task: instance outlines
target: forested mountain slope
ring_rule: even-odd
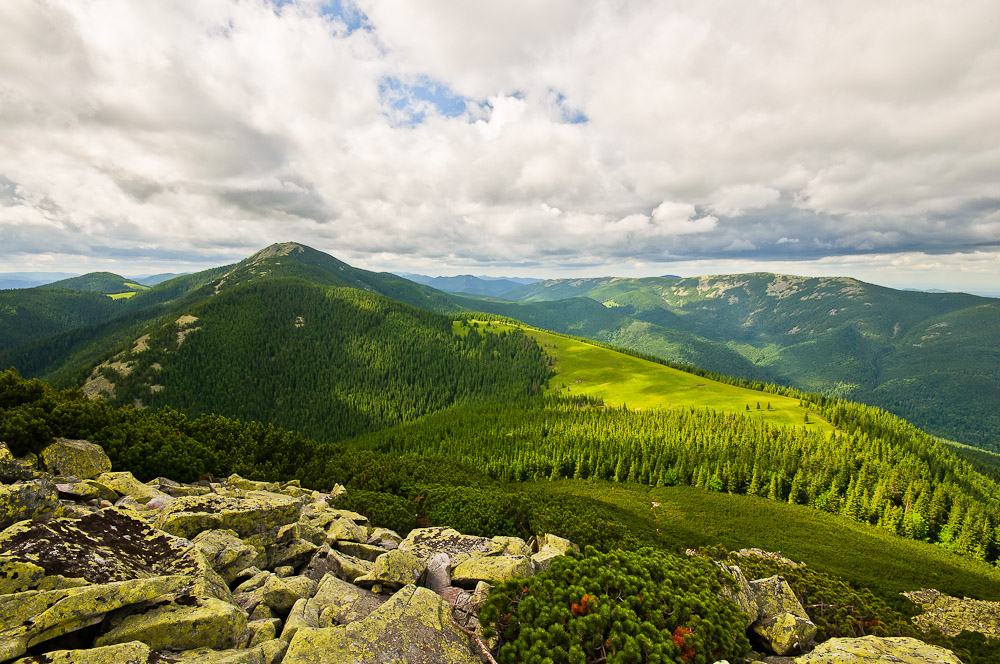
[[[693,278],[617,278],[552,280],[520,287],[504,295],[519,304],[482,300],[478,307],[466,298],[462,305],[505,315],[550,329],[585,336],[722,373],[790,385],[884,407],[937,434],[985,448],[1000,449],[1000,351],[993,339],[1000,326],[1000,301],[959,293],[927,293],[895,290],[845,278],[810,278],[757,273]]]
[[[119,275],[107,272],[95,272],[58,281],[37,287],[41,289],[53,289],[62,288],[70,290],[87,291],[109,294],[147,290],[148,286],[127,279]]]

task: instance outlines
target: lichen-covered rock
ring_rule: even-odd
[[[848,662],[859,664],[881,664],[887,662],[899,664],[961,664],[960,660],[950,651],[938,646],[930,645],[909,637],[883,637],[867,636],[858,638],[833,638],[820,644],[811,653],[795,658],[795,664],[842,664]]]
[[[755,593],[749,581],[738,565],[728,565],[720,561],[714,562],[735,580],[732,584],[724,583],[719,591],[720,595],[729,599],[735,603],[742,613],[747,616],[744,627],[748,627],[757,620],[760,612]]]
[[[243,649],[217,650],[202,648],[176,653],[171,653],[160,661],[166,662],[200,664],[278,664],[281,660],[287,647],[285,642],[277,639],[273,639],[251,647]]]
[[[221,483],[228,488],[239,489],[245,491],[263,491],[276,493],[280,489],[280,485],[275,482],[271,482],[255,481],[246,479],[237,474],[233,473]]]
[[[295,633],[282,664],[386,664],[390,662],[406,662],[410,664],[477,664],[480,660],[472,652],[468,638],[452,623],[449,605],[431,591],[411,585],[401,590],[366,618],[343,627],[302,628]]]
[[[13,664],[146,664],[150,660],[151,650],[147,645],[141,642],[136,641],[127,643],[97,648],[77,650],[60,650],[47,652],[42,655],[27,657],[18,660]]]
[[[540,572],[547,570],[553,559],[557,557],[565,555],[570,551],[579,552],[579,547],[567,539],[550,534],[545,534],[538,538],[538,552],[531,556],[532,560],[535,564],[536,570]]]
[[[936,590],[930,589],[902,593],[905,597],[921,607],[923,612],[913,619],[925,632],[932,627],[951,637],[965,630],[979,632],[992,639],[1000,639],[1000,602],[995,602],[948,596]]]
[[[371,572],[354,580],[355,584],[365,588],[370,588],[377,584],[393,591],[408,585],[417,583],[426,569],[426,564],[415,556],[409,553],[398,550],[394,550],[381,554],[375,561]]]
[[[425,561],[434,555],[440,553],[448,554],[452,565],[456,564],[469,557],[496,555],[502,551],[505,546],[488,538],[464,535],[453,529],[444,527],[430,527],[411,530],[407,537],[399,543],[398,550],[408,552]]]
[[[281,638],[290,642],[298,630],[305,627],[315,628],[349,624],[364,619],[384,603],[386,598],[376,594],[330,575],[322,580],[314,597],[296,602],[285,622]]]
[[[190,578],[182,576],[163,576],[147,579],[140,579],[50,591],[31,591],[5,596],[0,604],[0,662],[24,655],[29,647],[100,622],[106,613],[124,607],[143,603],[165,595],[181,592],[190,585]],[[117,643],[123,643],[134,639],[123,639]]]
[[[154,650],[190,650],[204,648],[223,650],[234,648],[239,642],[241,636],[247,625],[247,616],[242,610],[231,604],[214,599],[182,597],[166,602],[158,602],[145,612],[135,613],[111,619],[101,635],[94,641],[97,646],[110,645],[136,640],[144,642]]]
[[[528,577],[534,575],[534,565],[531,558],[524,556],[492,556],[486,557],[471,558],[456,566],[451,573],[453,584],[473,589],[479,581],[496,584],[518,577]]]
[[[201,532],[193,539],[194,543],[227,584],[231,584],[235,579],[237,574],[250,566],[257,558],[258,552],[255,548],[246,544],[231,530],[211,530]]]
[[[327,558],[333,558],[340,567],[341,578],[350,582],[354,582],[357,578],[371,573],[374,569],[374,563],[347,555],[335,550],[331,550]]]
[[[54,442],[43,449],[40,455],[46,470],[55,475],[71,476],[80,479],[93,479],[104,473],[110,472],[113,465],[101,446],[82,440],[75,440],[63,438],[56,438]]]
[[[356,542],[341,541],[336,543],[337,549],[343,553],[354,557],[373,562],[381,555],[385,553],[387,549],[378,546]],[[391,547],[394,549],[398,547]]]
[[[46,515],[58,515],[62,508],[58,500],[58,493],[54,484],[46,480],[29,480],[8,485],[0,483],[0,529],[4,529],[18,522]]]
[[[13,483],[19,481],[35,479],[38,474],[35,467],[34,459],[16,459],[4,441],[0,441],[0,483]]]
[[[336,517],[329,525],[327,531],[328,538],[331,543],[340,541],[347,542],[365,542],[367,539],[366,531],[352,520],[342,517]]]
[[[251,648],[262,643],[273,639],[277,637],[282,626],[282,620],[275,618],[269,619],[260,619],[248,622],[247,628],[251,635],[250,639],[247,646]]]
[[[784,613],[789,613],[806,619],[810,618],[783,576],[776,576],[750,581],[749,585],[753,592],[759,609],[758,617],[762,620],[768,619]]]
[[[95,478],[96,482],[112,490],[121,496],[129,496],[144,505],[154,498],[170,498],[166,494],[138,481],[130,472],[122,471],[120,472],[105,472]]]
[[[506,536],[496,536],[491,539],[503,547],[499,553],[500,555],[517,556],[531,556],[532,552],[531,547],[522,539],[518,537]]]
[[[111,508],[98,511],[77,519],[60,518],[42,522],[21,522],[0,533],[0,586],[10,586],[13,571],[23,567],[28,573],[16,590],[58,588],[73,584],[69,579],[95,584],[172,575],[188,575],[194,594],[229,600],[229,590],[203,556],[190,542],[154,529],[140,519],[121,510]]]
[[[319,547],[313,543],[304,539],[298,538],[286,543],[267,547],[268,567],[284,566],[301,567],[308,563]]]
[[[156,522],[156,527],[175,535],[189,539],[206,530],[223,529],[234,530],[242,539],[263,533],[297,521],[301,508],[301,501],[291,497],[273,493],[250,491],[239,497],[211,494],[177,498],[161,511]]]
[[[805,650],[817,633],[817,627],[808,619],[786,612],[770,618],[756,622],[753,626],[753,630],[760,638],[766,648],[780,656],[785,656]]]
[[[325,544],[319,547],[301,573],[305,576],[319,582],[322,578],[328,574],[333,574],[341,578],[344,578],[342,567],[336,556],[331,556],[331,549],[329,545]]]
[[[371,530],[366,543],[387,550],[398,548],[399,543],[402,541],[402,537],[392,530],[387,528],[380,527],[376,527]]]

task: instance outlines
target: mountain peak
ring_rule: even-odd
[[[247,262],[252,263],[256,263],[265,259],[289,255],[295,253],[303,253],[309,248],[297,242],[285,242],[283,243],[275,243],[257,252],[248,258]]]

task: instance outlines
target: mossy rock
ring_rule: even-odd
[[[224,650],[236,647],[247,625],[247,616],[242,610],[231,604],[219,600],[179,597],[172,601],[158,603],[148,611],[127,615],[110,621],[105,630],[95,641],[96,646],[109,645],[137,640],[145,643],[155,650],[175,649],[186,650],[205,648]]]
[[[95,481],[122,496],[129,496],[144,505],[155,498],[170,500],[170,496],[137,480],[130,472],[123,471],[119,472],[105,472],[94,478]]]
[[[8,485],[0,483],[0,530],[19,522],[44,516],[57,516],[62,512],[62,507],[58,500],[58,493],[54,484],[46,480],[31,480]]]
[[[194,543],[227,584],[231,584],[241,571],[251,566],[258,556],[258,551],[253,547],[244,543],[237,535],[235,531],[229,530],[210,530],[199,533],[194,539]]]
[[[4,596],[4,601],[0,605],[0,662],[24,655],[29,647],[100,622],[108,612],[125,607],[144,603],[167,595],[181,592],[190,586],[191,578],[183,576],[165,576],[152,578],[124,581],[52,591],[31,591]],[[123,639],[117,643],[124,643],[135,639]]]
[[[136,641],[127,643],[98,648],[75,650],[62,650],[46,652],[45,654],[18,659],[14,664],[146,664],[150,661],[151,651],[147,645],[141,642]]]
[[[922,642],[916,639],[907,637],[884,637],[867,636],[858,638],[833,638],[820,644],[811,653],[795,658],[795,664],[841,664],[848,661],[857,664],[880,664],[884,662],[893,662],[897,664],[962,664],[960,660],[949,650]]]
[[[474,655],[468,638],[452,623],[450,606],[435,593],[409,584],[366,618],[343,627],[303,628],[295,632],[282,664],[382,664],[388,662],[406,662],[410,664],[478,664],[479,658]]]
[[[768,650],[780,656],[785,656],[808,649],[809,645],[817,633],[817,627],[808,619],[789,613],[783,613],[754,624],[753,629]]]
[[[429,527],[412,529],[407,537],[399,543],[399,550],[411,553],[425,562],[438,553],[447,553],[453,565],[469,557],[497,555],[503,551],[504,545],[488,538],[464,535],[454,529],[443,527]]]
[[[408,552],[394,550],[381,554],[375,561],[371,572],[354,580],[356,585],[366,588],[370,588],[376,585],[380,585],[390,590],[396,590],[408,585],[417,583],[423,575],[427,564]]]
[[[327,529],[327,536],[329,541],[334,542],[367,542],[367,531],[351,520],[343,517],[335,517]]]
[[[104,473],[111,471],[112,465],[110,460],[102,447],[84,440],[75,440],[63,438],[56,438],[54,442],[43,449],[40,455],[46,470],[55,475],[71,476],[82,480],[95,478]]]
[[[276,639],[272,639],[248,648],[221,650],[203,648],[176,653],[171,653],[159,661],[166,662],[200,664],[279,664],[287,647],[286,642]]]
[[[519,577],[530,577],[536,572],[532,559],[526,556],[492,556],[486,557],[471,558],[459,564],[452,572],[452,582],[459,586],[473,589],[480,581],[492,584],[498,584]]]
[[[245,539],[253,535],[259,535],[297,521],[301,510],[301,502],[295,498],[268,492],[249,492],[239,497],[214,494],[176,498],[161,511],[156,522],[156,527],[175,535],[189,539],[206,530],[227,529],[235,531],[239,537]]]

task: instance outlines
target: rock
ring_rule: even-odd
[[[355,579],[354,583],[360,587],[370,588],[377,584],[381,585],[393,591],[408,585],[418,583],[426,568],[426,564],[415,556],[409,553],[399,550],[394,550],[382,554],[375,561],[372,571]]]
[[[83,482],[63,482],[59,481],[55,485],[59,498],[77,501],[87,501],[101,498],[101,493],[94,485]]]
[[[375,527],[371,532],[366,543],[387,550],[398,548],[399,544],[403,538],[394,531],[387,528]]]
[[[499,555],[518,556],[531,556],[532,552],[531,547],[522,539],[517,537],[503,536],[496,536],[491,539],[503,547]]]
[[[833,638],[820,644],[811,653],[795,658],[795,664],[840,664],[844,662],[852,662],[858,664],[880,664],[884,662],[894,662],[898,664],[961,664],[960,660],[949,650],[936,646],[926,644],[916,639],[905,637],[883,637],[868,636],[857,638]]]
[[[352,520],[342,517],[336,517],[330,524],[327,530],[327,534],[329,542],[365,542],[367,539],[366,531]]]
[[[214,599],[180,598],[167,602],[158,602],[147,611],[110,619],[102,634],[94,641],[97,646],[110,645],[136,640],[144,642],[154,650],[174,649],[179,650],[190,650],[202,648],[224,650],[236,647],[247,624],[247,616],[242,610],[231,604]]]
[[[769,559],[777,562],[782,565],[798,568],[799,567],[805,567],[805,563],[798,563],[784,556],[779,552],[771,552],[756,548],[745,548],[735,552],[734,555],[741,557],[759,557]]]
[[[194,538],[193,542],[204,555],[209,563],[228,585],[233,583],[240,572],[250,567],[258,555],[258,551],[240,540],[235,532],[231,530],[211,530],[201,532]]]
[[[439,594],[446,588],[451,587],[450,562],[449,554],[443,553],[433,555],[427,562],[427,569],[425,579],[425,586]]]
[[[15,458],[5,442],[0,441],[0,483],[11,483],[36,479],[40,474],[37,470],[37,457],[32,453],[21,459]]]
[[[724,583],[719,591],[720,595],[729,599],[735,603],[741,612],[747,615],[744,626],[746,629],[758,618],[760,611],[754,590],[740,568],[736,565],[729,565],[720,561],[714,561],[720,568],[735,579],[733,584]]]
[[[398,592],[384,604],[366,618],[343,627],[303,628],[296,632],[284,657],[283,664],[381,664],[391,662],[406,662],[410,664],[478,664],[479,658],[472,653],[468,638],[452,623],[448,604],[430,590],[409,585]]]
[[[384,598],[331,575],[324,578],[314,596],[307,600],[301,600],[295,604],[285,623],[281,638],[290,642],[298,630],[305,627],[315,628],[349,624],[366,618],[385,602]]]
[[[1000,603],[967,598],[961,599],[943,594],[936,590],[925,589],[902,593],[905,597],[921,607],[924,612],[913,619],[925,632],[932,626],[948,636],[954,636],[965,630],[981,633],[992,639],[1000,639]]]
[[[300,539],[296,539],[286,544],[270,547],[268,553],[268,561],[270,567],[289,566],[296,568],[304,566],[312,557],[319,547],[308,540]]]
[[[278,494],[252,491],[241,497],[223,496],[213,494],[177,498],[161,511],[155,525],[159,528],[175,535],[189,539],[206,530],[227,529],[235,531],[239,537],[245,539],[253,535],[259,535],[297,521],[302,504],[296,499]]]
[[[47,515],[58,515],[62,510],[55,485],[48,480],[29,480],[8,485],[0,484],[0,531],[18,522]]]
[[[531,556],[532,560],[535,564],[537,571],[541,572],[547,570],[552,560],[557,557],[565,555],[570,551],[579,552],[579,547],[567,539],[549,534],[544,534],[538,540],[538,552]]]
[[[385,553],[387,549],[377,546],[355,542],[340,541],[336,543],[337,549],[346,554],[354,557],[373,562],[381,555]],[[394,549],[398,547],[391,547]]]
[[[780,656],[786,656],[806,649],[817,633],[817,627],[808,619],[787,612],[764,620],[759,621],[753,625],[753,630],[760,638],[766,648]]]
[[[127,643],[99,648],[76,650],[61,650],[47,652],[43,655],[28,657],[17,660],[14,664],[146,664],[150,660],[151,652],[150,648],[142,642],[135,641]]]
[[[338,509],[331,509],[330,513],[333,518],[346,518],[352,521],[359,526],[366,528],[370,526],[369,518],[354,511]]]
[[[496,584],[518,577],[528,577],[534,574],[534,565],[531,558],[524,556],[494,556],[490,557],[471,558],[457,565],[452,572],[452,580],[454,584],[465,587],[472,588],[480,581]]]
[[[276,618],[264,619],[248,622],[247,628],[251,633],[251,637],[247,647],[251,648],[264,642],[277,638],[278,633],[282,626],[281,620]]]
[[[411,553],[422,560],[426,561],[436,554],[445,553],[449,555],[450,563],[454,565],[469,557],[478,556],[498,555],[505,546],[487,538],[464,535],[453,529],[442,527],[429,527],[411,530],[407,537],[399,543],[399,550]]]
[[[163,576],[154,578],[124,581],[52,591],[30,591],[5,596],[0,606],[0,662],[24,655],[27,649],[43,642],[100,622],[107,612],[149,601],[162,596],[183,591],[190,583],[190,578],[182,576]],[[135,639],[123,639],[117,643],[124,643]]]
[[[202,664],[279,664],[287,646],[285,642],[277,639],[273,639],[246,649],[216,650],[203,648],[177,653],[171,653],[158,661],[167,662]]]
[[[263,491],[276,493],[280,488],[279,484],[274,482],[268,482],[256,481],[245,479],[234,473],[223,481],[223,485],[228,488],[239,489],[245,491]]]
[[[284,578],[293,576],[295,574],[295,570],[293,566],[289,565],[285,565],[283,566],[279,566],[274,568],[273,572],[280,578]]]
[[[808,615],[784,578],[776,575],[768,578],[750,581],[749,585],[753,592],[759,609],[758,617],[763,620],[777,616],[783,613],[790,613],[797,616],[808,619]]]
[[[54,475],[59,475],[75,477],[81,479],[93,479],[104,473],[110,472],[113,465],[101,446],[82,440],[74,440],[63,438],[56,438],[54,442],[43,449],[40,456],[46,470]]]
[[[343,554],[335,550],[331,550],[328,557],[334,559],[340,567],[342,578],[350,582],[354,582],[358,578],[370,573],[374,570],[374,563]]]
[[[333,574],[338,577],[344,578],[341,564],[336,556],[331,556],[331,549],[329,545],[324,544],[316,551],[301,574],[318,582],[327,574]]]
[[[122,496],[129,496],[144,505],[154,498],[169,496],[149,486],[138,481],[130,472],[123,472],[105,472],[96,477],[95,481]]]
[[[47,522],[22,522],[0,532],[0,570],[12,570],[18,566],[31,565],[33,570],[16,590],[66,587],[68,579],[75,579],[77,583],[96,584],[159,576],[186,575],[194,594],[229,601],[228,587],[196,548],[190,542],[153,529],[141,520],[123,511],[111,508],[99,511],[77,519],[53,519]],[[9,574],[0,574],[0,587],[8,587],[12,583]]]

